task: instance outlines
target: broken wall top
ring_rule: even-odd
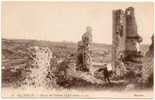
[[[142,41],[142,39],[140,35],[138,34],[137,29],[137,25],[135,16],[134,12],[134,8],[132,7],[130,7],[125,10],[126,22],[126,34],[127,38],[131,38],[136,39]]]

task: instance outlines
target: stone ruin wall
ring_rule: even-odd
[[[143,79],[144,83],[146,83],[148,85],[153,86],[153,77],[154,71],[153,73],[154,61],[154,35],[152,35],[151,39],[152,41],[149,47],[147,52],[146,52],[144,57],[143,60]]]
[[[113,39],[112,44],[113,42],[112,49],[112,61],[113,69],[116,73],[117,70],[117,67],[116,66],[119,61],[120,57],[119,55],[125,50],[125,35],[126,37],[125,30],[125,24],[124,11],[120,9],[116,10],[114,10],[113,13],[113,37],[112,37]]]
[[[77,60],[76,65],[77,66],[76,70],[77,70],[85,72],[89,72],[90,67],[92,63],[91,50],[90,48],[92,44],[92,35],[91,31],[92,31],[91,27],[87,27],[86,30],[86,32],[82,35],[81,39],[82,40],[78,42],[77,56]]]
[[[120,9],[116,10],[113,11],[113,48],[112,57],[113,69],[116,73],[116,75],[118,71],[124,76],[125,74],[130,73],[130,74],[133,73],[131,78],[135,79],[138,77],[135,75],[140,74],[139,76],[141,76],[142,72],[142,59],[143,55],[141,53],[140,48],[139,50],[140,42],[142,42],[142,38],[139,35],[137,31],[137,26],[134,13],[134,9],[133,7],[129,7],[124,11]],[[125,69],[123,71],[122,69],[124,65],[125,67]]]

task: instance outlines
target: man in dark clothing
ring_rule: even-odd
[[[102,72],[102,73],[104,76],[105,83],[106,82],[108,81],[109,85],[111,83],[109,78],[109,74],[106,63],[103,68],[99,69],[98,72]]]

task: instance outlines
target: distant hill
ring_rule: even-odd
[[[72,54],[76,54],[77,50],[77,43],[71,42],[66,42],[68,41],[62,42],[45,41],[39,40],[34,40],[18,39],[2,39],[2,55],[3,57],[12,58],[17,58],[25,55],[23,54],[27,52],[27,48],[32,47],[30,46],[35,46],[46,47],[50,48],[54,55],[58,57],[59,58],[65,57],[67,55]],[[97,60],[107,61],[111,61],[111,49],[112,45],[101,43],[93,43],[92,48],[93,56],[94,60],[99,61]],[[146,52],[148,50],[149,46],[150,45],[141,45],[141,48],[142,52]]]
[[[46,47],[50,48],[54,55],[59,58],[63,58],[70,54],[74,54],[76,57],[77,47],[77,43],[71,42],[66,42],[68,41],[62,42],[54,42],[50,41],[34,40],[17,39],[2,39],[2,52],[3,58],[9,58],[14,59],[24,57],[25,53],[27,52],[27,48],[28,48],[32,46]],[[99,43],[93,43],[92,47],[93,59],[94,57],[93,61],[111,61],[111,45]]]

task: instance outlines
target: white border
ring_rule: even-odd
[[[131,1],[127,0],[0,0],[1,1],[46,1],[59,2],[63,2],[61,1],[66,2],[154,2],[154,4],[155,4],[155,0],[129,0]],[[1,57],[2,52],[1,54],[1,48],[0,50],[0,57],[1,55],[0,60],[0,67],[1,65],[1,59],[2,55]],[[1,23],[0,25],[0,38],[1,36]],[[2,3],[0,1],[0,7],[2,7]],[[68,100],[66,99],[56,99],[59,100]],[[130,99],[121,99],[122,100],[132,100]],[[1,42],[0,40],[0,47],[2,47]],[[1,22],[1,15],[0,17],[0,24]],[[155,24],[154,26],[154,33],[155,31]],[[0,78],[1,76],[1,69],[0,71]],[[1,79],[0,81],[0,88],[1,86]],[[1,95],[1,88],[0,90],[0,97]],[[154,10],[154,17],[155,15],[155,9]],[[17,98],[13,100],[19,100]],[[82,100],[80,99],[74,99],[77,100]],[[0,11],[0,16],[1,14],[1,9]],[[44,98],[40,99],[38,100],[44,100],[42,99]],[[154,67],[154,72],[155,72],[155,68]],[[8,100],[12,100],[10,99],[5,99]],[[136,99],[131,99],[134,100],[138,100]],[[115,100],[119,100],[119,99],[115,99]],[[154,78],[155,76],[155,75],[154,73]],[[48,99],[51,100],[51,99],[52,98]],[[155,63],[155,58],[154,61]],[[154,82],[155,84],[155,79]],[[155,86],[154,89],[155,91]],[[89,99],[84,99],[87,100]],[[153,6],[155,7],[155,5]],[[52,99],[54,100],[54,98]],[[71,100],[73,100],[72,98]],[[110,100],[109,98],[108,100]]]

